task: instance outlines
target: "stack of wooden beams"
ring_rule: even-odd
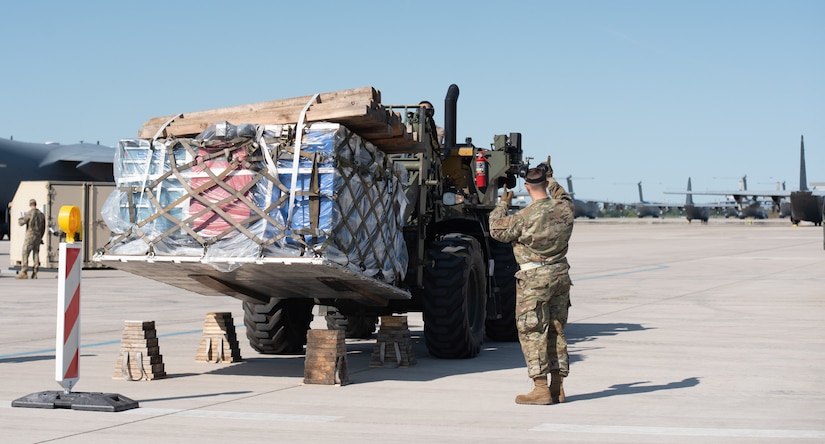
[[[120,379],[132,381],[161,379],[166,376],[158,341],[154,321],[125,321],[119,355],[115,367],[113,379]]]
[[[412,345],[411,338],[406,316],[382,316],[380,319],[380,326],[376,343],[373,349],[370,362],[370,367],[386,367],[390,368],[401,367],[408,367],[417,363]]]
[[[305,122],[325,121],[342,124],[387,153],[409,152],[416,145],[413,134],[406,126],[401,115],[381,105],[380,92],[372,87],[359,88],[319,94],[306,113]],[[304,96],[292,98],[181,114],[155,117],[144,123],[138,134],[139,138],[150,139],[159,133],[158,138],[175,137],[193,137],[220,121],[226,121],[234,125],[245,124],[271,125],[280,124],[294,124],[298,122],[302,110],[311,101],[313,96]],[[164,128],[165,123],[172,121]]]
[[[233,363],[242,361],[238,342],[231,312],[211,312],[206,314],[204,322],[202,338],[201,342],[196,354],[196,362],[222,363]]]
[[[304,384],[345,385],[348,381],[345,336],[345,332],[341,330],[308,330],[304,374]]]

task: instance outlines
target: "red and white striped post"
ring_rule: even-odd
[[[56,364],[55,373],[56,381],[64,388],[64,392],[68,394],[79,379],[80,300],[80,293],[82,258],[82,242],[74,242],[80,226],[80,216],[79,209],[74,206],[63,206],[60,210],[58,220],[61,227],[67,235],[66,242],[61,242],[59,246],[59,263],[56,340]]]
[[[58,301],[56,339],[56,381],[64,388],[63,393],[52,391],[33,393],[13,401],[11,407],[52,408],[69,408],[76,410],[116,412],[139,407],[136,401],[114,393],[84,393],[70,392],[79,378],[80,297],[80,289],[82,262],[82,242],[75,242],[75,237],[79,235],[81,223],[79,208],[72,206],[62,206],[59,213],[58,223],[66,235],[66,242],[61,242],[59,248]]]

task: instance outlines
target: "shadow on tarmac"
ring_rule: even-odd
[[[604,390],[598,392],[568,396],[566,398],[567,402],[594,399],[622,395],[630,395],[665,390],[677,389],[693,387],[699,385],[699,378],[695,377],[689,377],[681,381],[655,385],[639,385],[649,383],[649,381],[628,383],[626,384],[615,384]]]
[[[375,334],[370,340],[347,340],[347,364],[350,383],[378,382],[388,380],[421,381],[430,381],[456,375],[524,368],[525,363],[519,342],[484,342],[478,356],[472,359],[439,359],[431,357],[426,350],[423,329],[411,330],[411,340],[417,363],[400,372],[395,368],[371,367],[370,363],[375,343]],[[304,355],[264,355],[256,354],[238,363],[209,371],[208,374],[243,376],[304,377]],[[576,323],[567,325],[565,331],[569,344],[593,341],[602,336],[612,336],[627,332],[648,330],[639,324],[619,323]],[[584,351],[570,352],[570,362],[582,361],[584,357],[580,356]]]
[[[0,358],[0,364],[13,363],[35,362],[37,361],[50,360],[54,361],[56,357],[53,351],[51,354],[45,355],[16,356],[5,358]],[[81,354],[79,358],[83,358],[94,357],[98,354],[93,354]]]
[[[568,396],[566,398],[568,402],[622,395],[628,395],[658,391],[693,387],[699,385],[699,377],[690,377],[681,381],[655,385],[640,385],[649,383],[649,381],[613,385],[606,389],[598,392]],[[603,336],[612,336],[627,332],[641,331],[653,329],[638,324],[622,323],[596,324],[577,323],[568,325],[564,330],[569,344],[584,343],[596,340]],[[578,353],[570,352],[570,363],[585,359]]]
[[[13,357],[0,359],[0,364],[15,363],[33,362],[37,361],[50,360],[55,360],[55,356],[53,353],[48,355],[23,356],[17,357]]]
[[[162,401],[177,400],[186,399],[203,398],[220,396],[233,395],[242,395],[254,393],[251,391],[234,391],[232,392],[212,393],[196,395],[182,396],[161,398],[145,399],[140,399],[140,402],[151,402]]]
[[[568,344],[572,344],[580,342],[592,341],[603,336],[614,336],[624,332],[642,331],[651,329],[638,324],[624,323],[570,323],[565,328],[565,334]]]

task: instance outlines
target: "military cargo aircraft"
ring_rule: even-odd
[[[692,188],[691,178],[689,176],[687,184],[687,190],[684,209],[686,218],[689,223],[693,220],[699,220],[703,223],[707,223],[710,217],[711,211],[724,212],[726,218],[732,216],[739,217],[738,205],[732,201],[725,201],[713,203],[706,203],[700,204],[694,203],[691,192]]]
[[[686,193],[685,212],[686,218],[689,223],[693,220],[699,220],[703,223],[707,223],[709,219],[711,206],[697,205],[693,202],[692,194],[689,194],[692,190],[691,179],[689,176],[687,186],[688,195]]]
[[[45,144],[21,142],[10,139],[0,138],[0,203],[4,215],[0,221],[0,240],[8,235],[11,219],[8,207],[21,181],[45,180],[64,181],[113,181],[113,166],[115,149],[97,144],[84,143],[65,145],[50,143]]]
[[[781,202],[783,198],[790,198],[790,216],[792,224],[796,225],[801,221],[809,221],[817,225],[821,225],[823,218],[821,209],[825,203],[825,190],[808,190],[804,148],[804,136],[802,136],[800,147],[800,185],[798,191],[777,190],[773,191],[757,191],[747,190],[746,177],[743,177],[744,189],[734,191],[710,191],[698,192],[694,191],[682,192],[665,192],[669,194],[715,195],[731,196],[739,205],[739,217],[763,219],[768,217],[767,211],[762,207],[758,200],[759,197],[766,197],[772,199],[776,208],[781,208]]]
[[[637,183],[639,194],[639,202],[635,204],[635,206],[637,213],[637,217],[641,218],[649,216],[651,217],[658,218],[662,213],[663,208],[671,207],[671,204],[663,203],[655,203],[646,201],[643,196],[642,183],[641,181]]]
[[[594,219],[598,217],[599,213],[599,209],[598,204],[594,201],[578,199],[575,198],[575,194],[573,190],[572,177],[570,175],[566,177],[567,186],[567,190],[573,199],[574,205],[574,218],[585,217],[589,219]]]

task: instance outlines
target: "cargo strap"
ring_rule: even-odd
[[[386,362],[385,361],[387,341],[383,340],[379,342],[379,361],[383,366]],[[399,344],[397,341],[391,341],[391,343],[394,348],[396,359],[396,364],[395,362],[396,367],[401,365],[401,352]]]
[[[208,336],[205,338],[207,343],[206,346],[205,354],[207,362],[214,363],[220,363],[225,361],[224,350],[223,336],[216,336]],[[217,345],[215,348],[214,355],[213,357],[212,346],[213,339],[217,339]]]
[[[300,160],[300,154],[302,143],[303,129],[306,113],[312,104],[319,100],[319,93],[316,93],[306,104],[303,108],[300,114],[296,129],[296,133],[295,146],[293,158],[293,167],[290,190],[297,190],[298,173]],[[295,192],[290,192],[289,202],[287,212],[286,225],[288,229],[292,224],[292,215],[295,197]]]
[[[184,114],[180,113],[173,116],[162,125],[159,128],[149,143],[149,151],[146,157],[146,164],[144,167],[144,177],[141,186],[141,193],[140,204],[142,204],[145,196],[146,185],[150,172],[150,167],[153,156],[153,152],[155,148],[155,143],[157,139],[161,137],[166,128],[175,120],[183,116]]]
[[[130,355],[129,351],[122,351],[121,369],[121,373],[124,380],[129,381],[139,381],[144,379],[148,379],[145,372],[143,367],[143,363],[142,352],[136,352],[136,356],[135,360],[140,372],[139,378],[134,378],[131,373],[130,360]]]
[[[335,363],[334,378],[334,384],[342,384],[347,374],[347,367],[346,354],[336,357]]]

